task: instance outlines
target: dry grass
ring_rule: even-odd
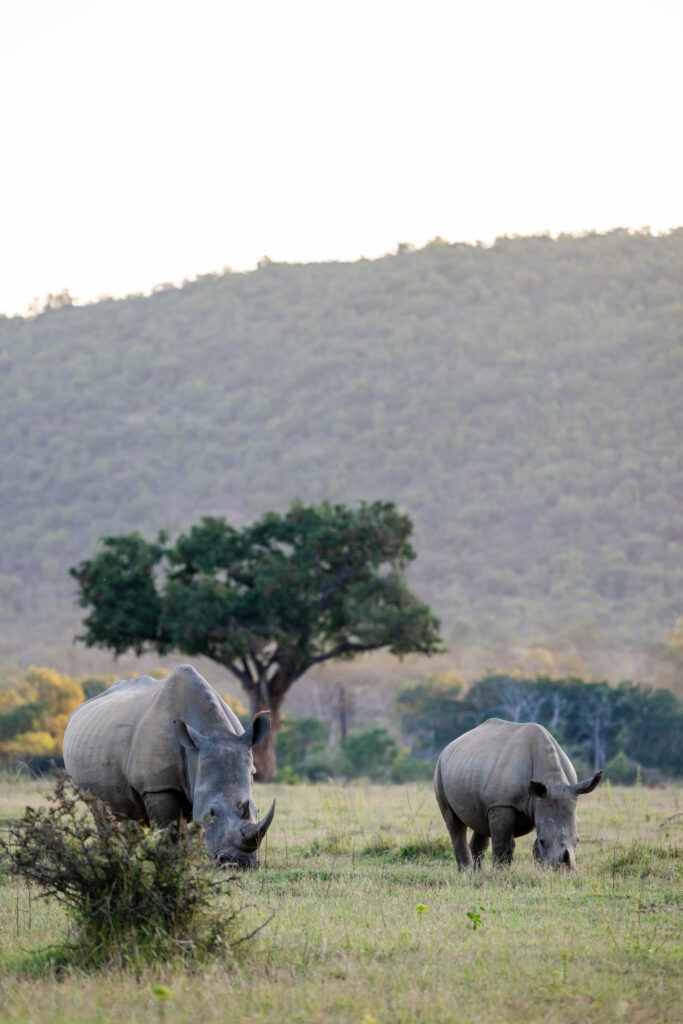
[[[489,864],[478,874],[458,876],[430,785],[404,787],[322,785],[307,787],[263,786],[262,803],[277,795],[277,817],[269,832],[263,869],[242,878],[243,918],[256,924],[275,909],[273,922],[234,953],[217,958],[195,972],[169,961],[136,971],[107,971],[88,976],[69,972],[59,981],[49,974],[27,978],[20,949],[35,950],[61,940],[65,923],[58,908],[29,897],[24,888],[7,881],[0,889],[0,979],[5,1020],[28,1022],[149,1020],[259,1022],[277,1024],[340,1022],[344,1024],[439,1024],[452,1021],[548,1021],[563,1024],[618,1022],[657,1024],[680,1021],[683,992],[678,968],[681,950],[681,789],[612,788],[605,784],[581,802],[578,871],[572,875],[544,871],[531,862],[532,836],[519,841],[513,867],[495,872]],[[0,788],[0,818],[6,815],[5,800],[17,797]]]

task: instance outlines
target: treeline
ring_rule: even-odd
[[[323,781],[329,777],[368,778],[378,781],[403,782],[431,777],[438,754],[451,740],[490,717],[540,722],[558,739],[582,775],[602,766],[614,784],[683,776],[683,701],[669,691],[627,682],[614,686],[580,679],[528,678],[500,673],[486,676],[467,689],[445,675],[401,689],[387,718],[364,729],[346,730],[344,707],[335,697],[330,698],[329,717],[286,718],[276,740],[280,781]],[[37,771],[61,764],[62,740],[68,717],[79,704],[105,690],[114,680],[113,676],[74,679],[48,668],[32,666],[24,676],[6,680],[0,691],[0,766],[24,761]],[[239,700],[223,695],[246,725],[251,715]],[[162,668],[151,673],[161,679],[169,673]]]
[[[329,745],[330,724],[314,717],[285,721],[278,743],[278,760],[283,778],[321,779],[331,776],[363,776],[397,782],[431,775],[438,753],[453,739],[491,717],[541,723],[559,740],[580,773],[588,774],[597,768],[607,768],[607,777],[615,783],[632,783],[638,778],[679,777],[683,772],[683,702],[670,692],[624,681],[615,688],[604,682],[589,682],[579,679],[524,678],[499,673],[484,677],[464,692],[462,687],[435,679],[401,690],[395,701],[394,716],[400,727],[400,743],[395,740],[384,724],[342,739],[334,746]]]
[[[638,650],[649,679],[654,673],[641,656],[674,627],[683,588],[683,460],[680,443],[683,427],[683,228],[658,238],[644,233],[500,239],[491,247],[435,242],[416,252],[405,246],[383,260],[301,265],[266,262],[252,273],[211,275],[152,294],[80,307],[57,295],[37,316],[0,318],[0,603],[0,659],[36,660],[71,642],[80,618],[67,568],[90,556],[99,537],[167,528],[175,534],[204,515],[224,515],[237,526],[291,503],[394,501],[414,520],[417,561],[408,583],[442,620],[444,639],[454,646],[540,643],[584,661],[572,671],[602,678],[620,650]]]

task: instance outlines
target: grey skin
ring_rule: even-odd
[[[211,858],[222,864],[233,863],[243,867],[258,866],[258,848],[273,818],[275,802],[260,823],[252,792],[253,761],[251,748],[266,738],[271,726],[268,712],[258,713],[245,731],[233,712],[198,672],[188,665],[176,667],[167,679],[157,680],[147,676],[118,682],[77,708],[70,717],[64,737],[63,751],[66,770],[78,787],[105,801],[117,815],[161,827],[182,820],[203,820],[206,845]]]
[[[592,791],[601,782],[602,770],[596,771],[592,778],[579,782],[570,760],[548,731],[537,723],[514,723],[493,718],[452,741],[441,753],[435,771],[435,794],[450,836],[458,868],[479,867],[491,840],[494,864],[507,864],[512,861],[516,838],[537,829],[533,852],[535,859],[546,865],[574,869],[575,849],[578,842],[576,812],[577,798]],[[473,830],[468,847],[466,839],[467,826]]]

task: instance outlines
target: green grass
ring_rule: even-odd
[[[36,779],[32,779],[24,773],[17,773],[5,770],[0,772],[0,833],[4,833],[10,821],[19,819],[23,816],[25,808],[30,805],[36,808],[47,804],[47,796],[49,792],[49,784]]]
[[[263,786],[257,795],[261,804],[277,796],[277,814],[263,850],[263,869],[241,877],[242,919],[245,932],[274,916],[249,942],[192,970],[172,960],[134,969],[82,973],[68,970],[57,979],[34,954],[64,939],[65,922],[60,910],[8,879],[0,887],[0,986],[4,1020],[21,1022],[196,1021],[371,1024],[439,1024],[451,1021],[550,1021],[558,1024],[680,1022],[683,996],[680,974],[682,789],[600,787],[580,803],[578,869],[573,875],[544,871],[532,862],[532,836],[519,840],[512,868],[494,871],[489,859],[480,873],[458,876],[430,785],[414,784],[405,787],[320,785],[307,787]],[[0,786],[0,819],[18,802],[10,787]],[[21,800],[36,804],[41,786],[22,782]]]

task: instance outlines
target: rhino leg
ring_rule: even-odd
[[[440,807],[451,841],[458,868],[460,871],[472,866],[472,859],[466,839],[466,826],[456,814],[455,814],[447,803],[442,804],[439,800]]]
[[[177,791],[169,790],[161,792],[143,793],[143,800],[148,820],[150,825],[164,827],[174,823],[179,823],[183,818],[189,820],[191,816],[187,811],[187,801],[183,799],[183,795]]]
[[[495,807],[490,809],[488,817],[493,849],[493,863],[499,865],[508,864],[512,861],[515,846],[515,842],[513,837],[516,814],[515,809],[510,807]]]
[[[441,759],[437,763],[435,775],[435,795],[449,834],[459,871],[472,866],[472,858],[466,840],[466,825],[454,812],[446,796],[441,775]]]
[[[466,826],[452,811],[448,817],[444,813],[444,818],[448,829],[453,849],[459,871],[472,867],[472,857],[466,839]]]
[[[475,869],[481,867],[485,852],[488,848],[490,841],[490,837],[486,835],[475,832],[473,832],[470,839],[469,848],[472,856]]]

